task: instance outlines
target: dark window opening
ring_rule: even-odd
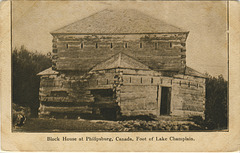
[[[69,47],[69,45],[67,43],[66,46],[67,50]]]
[[[153,83],[153,78],[151,78],[151,83]]]
[[[112,89],[94,89],[96,90],[91,90],[91,94],[93,94],[95,102],[99,103],[112,102],[113,102],[113,97],[114,93]]]
[[[98,43],[96,43],[96,48],[98,48]]]
[[[181,80],[179,83],[180,87],[181,85]]]
[[[172,84],[172,79],[171,81],[171,86]]]
[[[142,83],[142,78],[141,76],[140,82]]]
[[[182,48],[181,47],[181,52],[185,52],[187,50]]]
[[[170,45],[170,48],[172,48],[172,43],[168,44]]]
[[[52,51],[53,53],[57,53],[59,51],[57,49],[53,49]]]
[[[69,94],[65,91],[51,91],[50,95],[54,97],[67,97],[68,95]]]
[[[186,58],[186,55],[181,55],[181,58]]]
[[[154,43],[155,50],[156,49],[158,49],[158,43]]]
[[[190,87],[190,81],[188,84],[188,87]]]
[[[128,48],[128,44],[126,42],[125,44],[125,48]]]
[[[94,89],[96,90],[91,90],[91,93],[94,95],[101,95],[103,97],[112,97],[113,93],[113,90],[111,89]]]
[[[82,42],[80,46],[82,49],[84,46],[84,44]]]
[[[108,83],[108,78],[107,80],[107,85]]]
[[[142,48],[142,43],[140,43],[140,48]]]
[[[129,82],[131,83],[131,78],[130,76]]]
[[[115,94],[112,89],[97,89],[95,90],[91,90],[91,93],[94,97],[94,106],[97,106],[93,108],[93,112],[94,114],[98,114],[102,116],[106,119],[115,120],[119,114],[119,108],[115,104],[116,99]]]
[[[96,80],[97,84],[98,86],[98,80]]]
[[[111,42],[110,47],[111,48],[113,48],[113,44]]]

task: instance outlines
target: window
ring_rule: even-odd
[[[69,45],[67,43],[66,46],[67,50],[69,47]]]
[[[153,78],[151,78],[151,83],[153,83]]]
[[[172,43],[170,41],[169,47],[172,48]]]
[[[98,43],[96,43],[96,48],[98,48]]]
[[[111,42],[110,47],[111,48],[113,48],[113,44]]]
[[[140,82],[142,83],[142,76]]]
[[[140,43],[140,48],[142,48],[142,43]]]
[[[131,78],[130,76],[129,83],[131,83]]]
[[[65,91],[51,91],[50,95],[54,97],[67,97],[68,95],[69,94]]]
[[[186,58],[186,55],[181,55],[181,58]]]
[[[126,42],[124,46],[126,48],[128,48],[128,44]]]
[[[154,44],[154,48],[157,49],[158,49],[158,43],[155,42]]]
[[[83,48],[84,46],[83,41],[80,46],[80,48]]]
[[[185,52],[186,50],[187,49],[181,48],[181,52]]]
[[[52,51],[53,53],[57,53],[59,51],[57,49],[53,49]]]

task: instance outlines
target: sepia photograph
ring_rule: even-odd
[[[28,133],[39,132],[138,132],[229,132],[228,90],[229,84],[228,56],[229,52],[227,1],[173,1],[128,2],[106,1],[92,2],[80,1],[32,1],[13,1],[11,6],[12,34],[11,51],[12,75],[12,100],[11,104],[12,132],[24,132]]]
[[[235,152],[240,150],[240,132],[239,125],[240,113],[239,96],[240,56],[239,52],[240,32],[240,4],[235,1],[193,1],[189,0],[119,1],[42,0],[32,1],[13,0],[0,2],[0,66],[1,138],[1,151],[40,152],[165,152]]]

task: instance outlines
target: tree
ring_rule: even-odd
[[[12,81],[13,85],[12,87],[13,91],[12,93],[13,103],[26,107],[30,107],[32,115],[36,117],[39,104],[38,96],[39,94],[39,87],[40,79],[38,75],[37,77],[37,73],[51,66],[51,60],[46,56],[38,53],[34,53],[29,51],[23,46],[21,46],[20,50],[16,49],[16,47],[13,51],[12,56],[12,69],[13,67],[12,76]]]
[[[206,81],[206,106],[205,115],[206,115],[205,119],[208,129],[226,129],[228,126],[228,97],[227,99],[228,84],[226,80],[225,81],[222,75],[220,75],[217,77],[213,77],[209,75],[207,76],[209,76]]]

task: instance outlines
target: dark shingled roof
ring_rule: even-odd
[[[58,33],[80,34],[83,33],[83,34],[90,33],[116,33],[114,34],[121,33],[156,33],[163,33],[184,32],[188,32],[172,25],[170,25],[160,20],[153,18],[152,17],[141,12],[133,9],[127,9],[123,10],[119,9],[115,10],[106,9],[101,11],[90,16],[75,22],[71,24],[61,28],[55,31],[51,32],[51,34]]]

